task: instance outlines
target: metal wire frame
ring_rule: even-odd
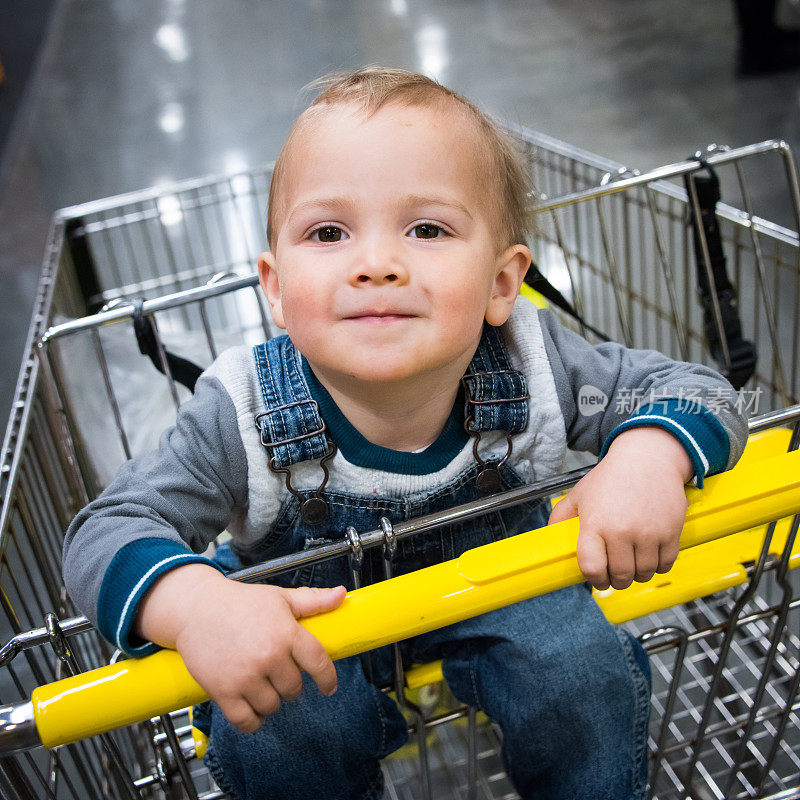
[[[70,503],[71,492],[63,453],[58,448],[58,431],[53,428],[41,396],[36,392],[38,365],[34,359],[26,360],[19,375],[11,419],[4,439],[0,478],[4,501],[0,510],[0,579],[0,637],[5,640],[37,624],[50,609],[62,614],[69,610],[69,604],[57,573],[64,527],[74,509]],[[110,797],[121,797],[107,767],[108,760],[97,742],[86,742],[69,752],[53,754],[29,754],[15,762],[5,759],[0,764],[0,784],[5,796],[35,798],[63,796],[64,789],[76,797],[104,793]],[[39,683],[60,678],[63,664],[51,653],[32,651],[0,675],[0,704],[25,693]],[[30,348],[48,324],[47,310],[55,287],[55,270],[45,268],[41,277],[28,337]],[[98,640],[87,639],[79,644],[75,658],[94,664],[102,662],[107,655],[100,655]],[[60,247],[61,225],[55,221],[48,238],[48,255],[53,256]]]
[[[541,191],[537,211],[539,267],[564,287],[580,309],[589,309],[588,321],[614,338],[639,347],[653,347],[679,357],[724,368],[730,365],[717,297],[712,297],[715,323],[722,340],[726,363],[713,365],[704,349],[703,325],[698,304],[693,298],[697,283],[690,229],[686,225],[687,202],[698,208],[693,175],[702,163],[733,170],[744,210],[718,207],[718,217],[734,283],[739,286],[741,315],[745,334],[759,350],[759,369],[749,386],[763,393],[770,408],[795,403],[800,393],[797,368],[800,343],[796,321],[800,312],[800,251],[796,233],[770,224],[755,215],[744,165],[756,159],[779,158],[785,175],[787,198],[793,219],[800,228],[800,193],[792,150],[783,142],[770,141],[734,150],[715,148],[699,159],[691,159],[641,175],[620,169],[607,173],[601,185],[587,189],[571,187],[568,173],[555,182],[556,199]],[[690,193],[665,181],[688,175]],[[703,235],[704,262],[698,268],[711,271],[707,243]]]
[[[633,339],[638,346],[653,346],[695,360],[704,357],[702,325],[694,298],[695,286],[693,258],[686,234],[687,192],[664,180],[682,174],[680,166],[698,167],[695,159],[651,172],[640,178],[647,191],[627,192],[633,185],[615,178],[626,175],[626,168],[519,126],[508,126],[523,146],[537,190],[545,198],[563,197],[570,210],[564,213],[561,227],[570,234],[564,239],[574,264],[569,292],[579,305],[589,303],[591,314],[614,338]],[[97,307],[110,300],[146,293],[169,293],[200,284],[217,272],[248,273],[263,241],[263,211],[270,166],[250,173],[194,181],[67,209],[64,213],[81,224],[72,233],[84,242],[96,272],[97,293],[91,299]],[[735,280],[748,300],[758,292],[770,292],[775,306],[792,302],[783,317],[795,312],[797,234],[755,216],[742,162],[775,153],[785,161],[788,198],[795,217],[796,183],[789,149],[780,141],[735,150],[730,157],[731,170],[741,174],[739,200],[745,211],[720,203],[718,213]],[[773,387],[777,404],[787,405],[794,398],[780,397],[786,383],[796,385],[796,347],[775,348],[779,340],[762,303],[742,303],[746,329],[751,337],[771,339],[769,347],[762,347],[762,382]],[[550,263],[554,251],[542,247],[544,241],[556,242],[541,214],[533,244],[542,249],[542,266],[563,273],[564,264]],[[782,381],[778,363],[773,377],[772,353],[784,349],[794,375]],[[580,201],[579,192],[598,186],[606,178],[608,183],[592,204]],[[691,354],[680,340],[684,327],[691,328]],[[756,261],[756,271],[749,262],[764,241],[769,245]],[[758,280],[766,267],[773,286]],[[775,292],[775,285],[790,290]],[[613,276],[617,286],[607,286]]]
[[[749,792],[755,767],[760,769],[759,788],[785,788],[800,776],[800,762],[792,739],[800,739],[799,700],[797,695],[798,653],[800,641],[785,625],[788,613],[800,607],[800,600],[794,591],[785,592],[780,603],[771,607],[753,591],[767,569],[777,570],[777,582],[785,588],[785,565],[793,543],[791,535],[779,560],[767,561],[771,541],[767,535],[758,567],[744,593],[749,605],[734,601],[740,612],[731,613],[732,594],[666,612],[673,620],[641,635],[651,653],[656,680],[654,706],[660,715],[653,733],[653,796],[660,798],[685,797],[684,787],[691,787],[692,797],[763,797]],[[240,580],[255,580],[330,558],[347,558],[357,573],[363,551],[382,546],[388,577],[396,540],[457,521],[461,521],[506,505],[548,495],[577,480],[586,470],[574,473],[395,526],[385,522],[379,530],[360,534],[351,528],[338,544],[268,562],[232,575]],[[154,745],[170,744],[171,755],[159,757],[155,771],[135,781],[137,788],[165,783],[165,775],[171,773],[190,796],[199,796],[184,761],[193,755],[191,745],[181,745],[171,719],[162,718],[163,731],[153,736]],[[45,628],[26,634],[0,654],[0,665],[9,665],[9,659],[49,641],[62,661],[68,662],[66,638],[87,630],[85,620],[70,620],[58,627],[52,618]],[[718,791],[725,774],[716,762],[730,752],[730,736],[740,730],[756,759],[729,759],[722,765],[745,786],[734,794]],[[420,742],[429,731],[467,712],[452,712],[426,719],[413,704],[405,703],[415,714],[414,729]],[[800,420],[800,407],[768,415],[753,424],[753,430]],[[698,714],[704,696],[706,707],[719,707],[723,718],[711,726]],[[464,762],[473,768],[475,792],[478,788],[476,763],[481,759],[476,752],[474,760]],[[724,685],[709,677],[706,662],[714,666],[714,675],[724,675]],[[701,767],[694,782],[687,777],[698,760]],[[732,630],[735,634],[728,644],[714,641]],[[671,663],[660,654],[674,647],[677,652]],[[663,781],[672,780],[674,785],[658,788],[659,766]],[[481,788],[488,790],[489,778],[481,771]],[[402,683],[397,683],[399,699],[403,702]],[[491,746],[482,758],[497,754]],[[423,785],[431,779],[423,767]],[[751,692],[757,681],[764,691]],[[452,740],[443,739],[444,748],[452,747]],[[775,619],[771,642],[769,621]],[[650,618],[645,624],[662,621]]]
[[[657,347],[677,357],[709,362],[709,356],[700,349],[704,334],[697,304],[689,300],[694,291],[694,266],[689,256],[685,219],[686,203],[675,186],[663,183],[662,177],[689,174],[700,162],[689,161],[642,176],[623,177],[618,169],[615,179],[556,201],[544,201],[540,217],[550,216],[534,243],[551,273],[565,272],[575,304],[597,325],[642,347]],[[782,406],[799,395],[797,367],[800,335],[797,325],[786,322],[800,317],[800,251],[795,234],[754,218],[743,174],[743,161],[776,153],[786,160],[793,213],[797,214],[798,191],[791,154],[781,143],[769,142],[735,151],[719,151],[708,156],[705,163],[730,164],[740,178],[748,211],[722,217],[734,228],[736,280],[753,291],[746,308],[754,314],[751,326],[745,318],[745,330],[759,348],[762,367],[751,382],[750,397],[762,407]],[[178,291],[144,303],[143,309],[157,324],[157,347],[174,409],[178,408],[182,391],[169,373],[163,338],[172,336],[178,348],[188,332],[194,332],[204,343],[207,364],[219,350],[213,331],[224,332],[238,341],[255,341],[274,332],[253,275],[239,277],[214,277],[208,285]],[[73,445],[83,484],[95,495],[104,480],[93,467],[86,431],[97,427],[97,408],[81,409],[61,361],[70,361],[80,334],[88,336],[96,367],[87,371],[103,378],[95,391],[107,401],[103,416],[114,420],[113,435],[120,447],[118,463],[134,454],[127,431],[138,426],[125,420],[103,341],[110,323],[130,320],[132,306],[117,296],[115,305],[99,313],[51,327],[41,339],[41,350]],[[196,208],[206,209],[199,198],[216,197],[218,193],[193,186],[188,190]],[[141,211],[114,217],[136,225],[146,218]],[[561,156],[556,167],[544,173],[552,178],[560,173]],[[254,290],[248,305],[241,300],[247,288]],[[778,304],[780,296],[793,299],[789,308]],[[53,353],[54,344],[67,349],[61,356]],[[768,262],[765,252],[784,254]],[[106,459],[110,441],[103,437],[103,449]],[[643,265],[639,271],[632,268],[634,261]],[[172,421],[165,413],[163,426]]]
[[[99,420],[82,420],[79,400],[63,373],[80,335],[97,365],[93,378],[119,448],[117,462],[137,450],[114,375],[114,353],[108,350],[111,318],[127,319],[126,297],[172,291],[172,299],[148,301],[144,308],[157,319],[160,361],[166,368],[165,343],[185,341],[186,332],[198,331],[210,361],[221,346],[273,333],[252,276],[215,278],[248,272],[263,240],[263,212],[270,167],[234,176],[213,177],[66,209],[54,219],[29,338],[30,355],[24,362],[0,463],[3,504],[0,513],[2,638],[35,627],[51,609],[60,617],[74,613],[61,587],[58,567],[60,542],[67,520],[103,486],[106,475],[96,462],[96,443],[86,431]],[[554,278],[566,275],[565,288],[590,322],[616,336],[630,335],[635,343],[703,361],[702,325],[693,295],[691,248],[685,230],[686,196],[682,189],[649,176],[640,186],[623,186],[625,168],[519,127],[513,131],[526,150],[537,187],[550,198],[596,187],[608,175],[598,194],[547,211],[558,223],[540,219],[538,234],[532,242],[544,272]],[[796,326],[784,322],[798,319],[797,234],[730,207],[718,208],[734,280],[751,303],[742,305],[743,324],[750,337],[764,342],[758,385],[767,387],[773,407],[784,403],[780,372],[773,359],[774,329],[765,318],[772,297],[785,382],[796,395],[798,360]],[[16,785],[21,796],[46,796],[56,790],[65,796],[126,796],[109,776],[107,757],[95,743],[61,749],[54,761],[39,753],[0,768],[0,786]],[[121,742],[134,784],[157,794],[172,791],[169,746],[150,757],[138,743],[151,740],[140,730]],[[57,675],[62,663],[42,649],[28,652],[0,677],[0,700],[29,693],[31,687]],[[118,304],[82,331],[67,329],[44,340],[42,375],[33,347],[48,326],[112,303]],[[102,642],[86,634],[74,643],[84,666],[95,666],[109,658]],[[186,395],[168,375],[163,380],[173,410]],[[94,271],[91,294],[79,283],[87,252]],[[758,272],[752,231],[757,232],[764,269]],[[773,149],[731,158],[766,157]],[[44,353],[55,346],[61,353]]]
[[[783,657],[769,663],[770,638],[784,614],[797,611],[799,600],[770,606],[757,594],[735,619],[735,634],[723,658],[718,644],[728,628],[737,597],[730,591],[713,598],[702,599],[647,620],[646,625],[666,618],[670,623],[653,631],[661,637],[651,658],[654,675],[653,729],[659,733],[651,737],[651,796],[660,798],[695,797],[765,797],[764,791],[788,791],[796,788],[800,772],[797,751],[800,734],[796,688],[791,686],[797,665],[794,657]],[[784,627],[781,632],[782,650],[796,652],[798,639]],[[714,722],[702,731],[702,708],[709,702],[715,711]],[[756,686],[766,675],[765,692],[759,700]],[[715,687],[711,685],[718,670],[723,677]],[[737,748],[743,748],[737,760]]]
[[[624,168],[571,149],[521,128],[512,130],[525,144],[534,177],[544,197],[567,194],[556,203],[547,201],[538,205],[553,217],[538,213],[538,234],[532,242],[543,270],[561,284],[567,271],[567,295],[613,338],[642,347],[655,347],[682,358],[708,362],[698,304],[694,300],[696,277],[686,223],[687,197],[685,191],[664,181],[696,169],[700,162],[692,160],[628,179]],[[182,184],[172,190],[139,194],[68,210],[82,224],[71,233],[82,237],[93,266],[99,290],[91,301],[117,300],[149,290],[181,289],[220,272],[239,274],[252,263],[259,249],[260,207],[270,170]],[[720,166],[728,162],[736,173],[745,212],[721,204],[718,211],[735,281],[748,302],[741,304],[745,331],[760,350],[760,368],[753,386],[768,391],[769,408],[788,404],[798,397],[798,337],[791,322],[800,312],[800,285],[797,234],[755,217],[742,162],[775,153],[785,161],[788,193],[793,215],[797,216],[797,184],[790,150],[781,142],[769,142],[734,151],[711,153],[705,161]],[[203,331],[211,359],[217,353],[213,332],[221,327],[208,319],[206,306],[199,305],[193,323],[186,315],[183,327]],[[232,319],[223,312],[216,321],[224,328]]]
[[[187,181],[170,186],[122,195],[62,210],[59,215],[74,222],[70,236],[84,244],[94,272],[92,289],[96,292],[87,296],[87,305],[93,310],[116,298],[147,294],[166,294],[202,284],[218,272],[251,272],[255,258],[265,244],[265,211],[272,164],[242,173]]]

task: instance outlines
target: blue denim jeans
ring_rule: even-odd
[[[520,795],[527,800],[638,800],[644,797],[647,777],[646,754],[650,683],[647,657],[637,641],[606,621],[586,585],[577,585],[424,634],[402,643],[404,663],[424,663],[442,657],[444,676],[456,698],[484,711],[502,730],[502,759],[508,774]],[[372,653],[368,681],[361,656],[337,661],[338,691],[327,698],[307,679],[304,693],[297,701],[287,702],[253,735],[235,730],[213,704],[209,704],[211,741],[205,761],[223,791],[233,800],[369,800],[383,796],[380,760],[407,740],[406,722],[394,702],[375,686],[390,677],[391,649],[385,647]],[[543,504],[526,504],[399,543],[395,568],[398,574],[459,555],[466,549],[545,524],[548,510]],[[376,529],[381,515],[395,521],[466,501],[473,490],[475,474],[469,474],[437,496],[412,504],[372,497],[352,498],[326,493],[330,510],[327,530],[342,531],[351,524],[361,531]],[[220,552],[220,560],[229,568],[300,549],[324,540],[289,507],[268,539],[248,551]],[[280,582],[284,586],[352,584],[346,560],[340,559],[284,575]],[[361,572],[365,584],[380,574],[379,551],[370,551]]]

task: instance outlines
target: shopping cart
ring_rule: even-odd
[[[263,218],[270,168],[230,176],[209,178],[65,209],[54,220],[12,415],[3,446],[0,527],[0,639],[0,791],[4,797],[222,797],[195,756],[197,747],[185,712],[160,708],[151,720],[51,750],[38,746],[25,709],[34,688],[117,659],[75,611],[60,580],[60,544],[71,515],[98,493],[124,459],[150,448],[189,392],[174,379],[175,355],[206,366],[226,345],[255,343],[274,333],[251,268],[264,240]],[[744,381],[739,399],[756,416],[744,468],[751,487],[798,447],[800,259],[797,233],[757,217],[751,205],[747,172],[762,175],[765,161],[777,161],[785,170],[789,209],[798,220],[798,186],[791,153],[782,142],[770,142],[730,151],[720,148],[643,176],[525,129],[511,128],[528,155],[538,191],[537,231],[530,244],[539,268],[575,309],[583,322],[566,323],[714,366]],[[790,497],[788,506],[767,503],[757,518],[712,526],[716,533],[759,523],[754,529],[688,550],[670,575],[653,584],[599,598],[610,619],[627,622],[651,654],[654,678],[651,781],[653,797],[800,797],[799,639],[795,631],[800,593],[794,580],[796,521],[761,524],[798,510]],[[440,675],[434,663],[396,676],[394,691],[408,713],[419,751],[386,760],[389,797],[516,797],[499,765],[497,741],[491,724],[448,702],[445,691],[411,694]],[[348,557],[355,571],[364,548],[384,547],[390,570],[392,541],[445,522],[437,518],[409,522],[390,530],[351,532],[329,551],[303,554],[301,558]],[[469,517],[495,506],[559,492],[578,479],[586,468],[577,460],[573,471],[560,479],[454,512]],[[696,181],[712,171],[720,176],[726,199],[737,186],[743,210],[716,202],[712,214],[720,239],[702,225],[705,205]],[[134,317],[153,321],[154,360],[164,376],[141,354],[133,330]],[[718,240],[740,302],[719,284]],[[262,575],[297,566],[297,558],[261,566]],[[704,302],[697,303],[698,274],[706,276]],[[570,564],[568,542],[556,562]],[[728,514],[741,516],[728,495]]]

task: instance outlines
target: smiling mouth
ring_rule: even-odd
[[[379,322],[389,322],[407,319],[412,319],[415,315],[396,312],[372,312],[370,311],[349,316],[344,319],[354,321],[364,321],[368,322],[372,321]]]

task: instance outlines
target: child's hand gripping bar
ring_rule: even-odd
[[[339,609],[302,620],[301,624],[318,638],[333,659],[343,658],[582,581],[576,558],[578,521],[574,519],[470,550],[457,559],[350,592]],[[39,687],[32,692],[31,702],[0,709],[0,756],[42,744],[51,748],[201,702],[209,697],[190,675],[176,651],[164,650],[144,658],[128,660]],[[704,490],[686,488],[689,507],[679,547],[684,549],[800,512],[800,450],[740,466],[726,473],[706,479]]]

